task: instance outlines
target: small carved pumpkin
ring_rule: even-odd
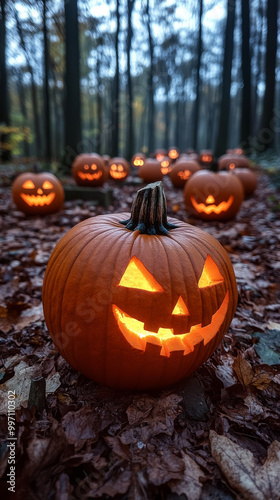
[[[128,175],[130,171],[130,167],[128,162],[123,158],[119,157],[115,157],[110,160],[109,165],[109,174],[111,178],[117,181],[123,181]]]
[[[95,381],[115,388],[144,390],[164,387],[176,382],[193,372],[213,353],[227,330],[234,314],[237,302],[236,280],[230,260],[225,250],[215,238],[200,229],[175,219],[167,220],[165,198],[161,183],[157,182],[141,189],[137,194],[130,213],[100,215],[86,220],[72,228],[59,242],[51,255],[44,279],[42,298],[46,323],[56,347],[70,365]]]
[[[236,169],[232,170],[232,174],[236,175],[242,183],[244,191],[245,196],[248,197],[252,195],[257,187],[258,180],[256,175],[252,170],[245,168],[234,168]]]
[[[232,170],[236,168],[250,168],[250,163],[248,159],[244,156],[240,154],[225,154],[220,157],[218,161],[219,170]]]
[[[227,172],[221,172],[217,173],[204,170],[195,173],[186,184],[184,190],[184,194],[185,206],[189,212],[204,220],[227,220],[233,218],[240,208],[244,196],[242,184],[237,177]]]
[[[186,156],[181,158],[174,163],[172,170],[170,174],[170,178],[174,187],[179,188],[183,188],[185,184],[190,178],[192,174],[200,170],[199,164],[195,161],[190,159]]]
[[[97,187],[102,186],[106,179],[106,171],[104,162],[103,158],[99,155],[95,153],[87,153],[78,155],[75,159],[72,166],[72,174],[77,184],[82,186]]]
[[[31,172],[26,172],[17,176],[12,186],[12,194],[14,202],[18,208],[18,209],[27,214],[42,215],[59,211],[62,208],[64,200],[64,190],[61,183],[53,174],[46,172],[37,173]]]
[[[143,166],[140,167],[138,173],[139,177],[144,181],[142,182],[155,182],[163,179],[163,175],[160,162],[155,159],[149,158],[147,158]]]
[[[238,147],[237,148],[229,149],[226,150],[226,154],[231,154],[244,155],[244,150],[242,148]]]
[[[163,149],[156,149],[153,155],[152,156],[158,160],[160,162],[164,157],[168,156],[167,150]]]
[[[213,152],[210,150],[201,150],[200,153],[200,161],[201,165],[206,166],[208,166],[212,164],[213,158]]]
[[[132,157],[131,162],[131,163],[134,167],[139,168],[144,165],[145,159],[146,161],[146,156],[142,153],[137,153]]]
[[[168,157],[164,157],[160,162],[161,167],[161,171],[163,175],[166,175],[170,173],[172,169],[171,163],[172,163],[170,158],[167,156]]]
[[[168,152],[168,156],[173,162],[177,160],[179,156],[179,150],[175,147],[171,147]]]

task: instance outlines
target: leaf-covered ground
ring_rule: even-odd
[[[190,218],[184,209],[182,191],[173,189],[169,179],[164,179],[169,214],[200,227],[215,236],[229,253],[236,273],[239,295],[238,307],[230,328],[216,352],[193,376],[168,389],[151,393],[117,392],[98,385],[73,370],[56,351],[45,326],[41,302],[41,291],[44,274],[51,251],[62,235],[74,225],[87,218],[101,213],[127,211],[139,186],[113,183],[113,203],[108,209],[85,202],[67,202],[60,213],[41,218],[26,216],[15,209],[8,188],[2,188],[0,198],[1,249],[0,272],[0,329],[1,333],[0,398],[0,436],[2,444],[0,462],[0,499],[12,498],[32,500],[62,500],[94,498],[149,499],[228,500],[239,498],[253,500],[280,500],[280,240],[279,193],[269,184],[267,176],[260,173],[258,189],[252,198],[245,200],[236,220],[225,223],[207,223]],[[16,492],[8,495],[7,478],[9,451],[7,447],[7,393],[16,390]],[[30,380],[42,376],[46,381],[47,403],[42,413],[28,408]]]

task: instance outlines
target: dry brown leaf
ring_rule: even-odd
[[[241,353],[239,353],[237,357],[234,361],[233,366],[234,371],[235,371],[239,381],[245,386],[250,385],[253,379],[253,370],[249,362],[243,357]]]
[[[178,480],[172,480],[168,483],[172,492],[178,495],[185,495],[190,500],[199,500],[201,494],[202,488],[202,484],[199,479],[204,477],[204,474],[200,468],[194,460],[186,453],[182,452],[182,456],[185,467],[182,479]]]
[[[213,429],[210,433],[211,452],[213,457],[232,488],[245,500],[279,500],[280,496],[280,442],[274,440],[268,449],[267,458],[263,465],[259,465],[255,459],[252,452],[239,446],[225,436],[218,435]]]

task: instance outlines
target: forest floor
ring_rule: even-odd
[[[49,257],[56,243],[72,226],[89,217],[104,213],[128,211],[138,186],[112,183],[113,203],[106,209],[87,202],[66,202],[61,212],[45,217],[28,217],[15,209],[9,188],[2,188],[0,194],[1,252],[0,261],[0,341],[1,349],[0,372],[0,437],[2,444],[0,462],[0,499],[61,500],[96,498],[111,498],[133,500],[148,499],[229,500],[237,498],[252,500],[279,500],[280,480],[280,222],[279,191],[270,184],[268,175],[259,172],[257,190],[252,198],[245,200],[235,220],[223,223],[209,223],[192,219],[184,209],[182,191],[173,188],[168,177],[164,181],[169,215],[191,223],[211,233],[226,248],[235,269],[239,295],[237,311],[229,329],[219,347],[209,360],[187,379],[165,390],[144,393],[118,392],[99,385],[73,370],[56,351],[45,326],[41,301],[41,292],[44,274]],[[9,391],[16,392],[16,493],[8,494],[7,476],[12,449],[7,447],[8,426],[7,413]],[[41,412],[28,408],[30,380],[37,377],[45,377],[47,395],[46,408]]]

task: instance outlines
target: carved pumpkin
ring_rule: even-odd
[[[185,206],[189,212],[204,220],[227,220],[233,218],[240,208],[244,196],[242,184],[237,177],[227,172],[221,172],[217,173],[204,170],[195,173],[186,184],[184,190],[184,194]]]
[[[160,162],[164,157],[168,156],[167,150],[163,149],[157,149],[152,156],[154,157]]]
[[[238,147],[233,149],[228,149],[226,150],[226,154],[231,154],[244,155],[244,150],[242,148]]]
[[[110,177],[117,181],[123,181],[128,175],[130,171],[130,167],[128,162],[123,158],[119,157],[115,157],[110,160],[109,165],[109,173]]]
[[[236,175],[242,183],[244,191],[245,196],[251,196],[254,192],[257,187],[258,180],[256,175],[252,170],[245,168],[235,168],[232,172],[232,174]]]
[[[146,156],[142,153],[137,153],[132,157],[131,162],[131,163],[134,167],[138,168],[144,165],[145,159],[146,161]]]
[[[144,165],[139,168],[138,174],[141,179],[145,182],[155,182],[163,179],[163,174],[161,168],[161,164],[155,159],[149,158],[145,161]]]
[[[170,158],[167,156],[168,157],[164,157],[160,162],[161,167],[161,171],[163,175],[166,175],[170,173],[172,169],[171,163],[172,163]]]
[[[201,150],[200,153],[200,161],[201,165],[206,166],[208,166],[212,164],[213,158],[213,152],[210,150]]]
[[[189,179],[193,173],[200,170],[200,167],[197,161],[192,160],[187,157],[182,157],[174,163],[172,170],[170,174],[170,178],[174,187],[179,188],[183,188],[185,184]]]
[[[149,389],[167,386],[178,381],[198,368],[215,350],[229,326],[235,311],[237,302],[237,289],[233,269],[227,253],[215,238],[200,229],[175,219],[167,221],[165,199],[161,183],[157,182],[141,189],[134,200],[131,216],[127,213],[101,215],[86,220],[72,228],[59,242],[52,253],[45,274],[42,297],[46,323],[52,338],[58,350],[73,367],[95,381],[115,388],[132,389]]]
[[[220,157],[218,161],[218,165],[220,170],[232,170],[236,168],[250,168],[250,163],[248,159],[244,156],[239,154],[225,154]]]
[[[97,187],[102,186],[105,181],[107,176],[104,162],[103,158],[99,155],[95,153],[87,153],[78,155],[75,159],[72,166],[72,174],[77,184],[82,186]]]
[[[17,176],[12,186],[12,192],[13,200],[19,210],[27,214],[42,215],[59,211],[62,208],[64,200],[64,190],[61,183],[53,174],[46,172],[38,173],[30,172],[26,172]]]
[[[168,156],[173,162],[177,160],[179,156],[179,150],[175,147],[171,147],[168,152]]]

